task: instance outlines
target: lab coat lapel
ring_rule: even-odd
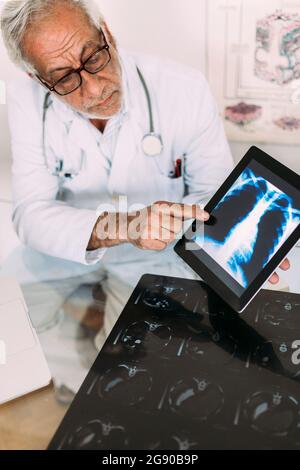
[[[71,124],[69,131],[69,138],[73,145],[74,145],[88,153],[93,152],[99,153],[99,151],[95,137],[92,134],[88,121],[83,118],[79,116],[75,116],[75,117]]]
[[[63,103],[58,99],[54,97],[53,104],[53,108],[56,115],[60,122],[63,123],[66,138],[71,151],[72,147],[74,152],[78,152],[80,150],[87,152],[98,151],[97,143],[95,139],[94,139],[90,130],[88,121],[85,119],[78,113],[74,111],[68,106]]]
[[[123,84],[127,111],[121,128],[119,132],[108,185],[109,190],[112,194],[114,193],[127,195],[130,190],[128,183],[130,180],[130,172],[134,171],[133,162],[140,152],[142,133],[141,129],[144,124],[140,122],[140,111],[143,101],[142,89],[140,80],[139,80],[134,60],[130,58],[120,50],[120,58],[124,75]]]
[[[97,144],[97,142],[92,133],[90,127],[88,120],[84,118],[79,114],[71,110],[71,111],[64,119],[65,126],[67,130],[67,139],[72,149],[76,152],[80,150],[84,151],[87,155],[93,153],[99,154],[99,150]]]
[[[127,118],[120,129],[118,137],[109,178],[108,185],[109,192],[112,194],[116,193],[126,195],[128,191],[127,183],[129,179],[130,163],[136,156],[138,152],[138,145],[134,128],[134,124],[131,119]]]

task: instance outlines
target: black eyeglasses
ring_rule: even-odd
[[[55,83],[50,87],[42,78],[37,75],[38,80],[52,92],[54,91],[61,96],[67,95],[73,92],[79,88],[82,84],[82,79],[81,72],[84,70],[90,74],[94,74],[98,73],[106,67],[111,60],[111,55],[109,50],[109,46],[104,35],[103,31],[100,31],[104,41],[104,45],[99,48],[88,57],[82,64],[79,68],[70,72],[61,78]]]

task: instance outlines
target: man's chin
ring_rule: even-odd
[[[86,117],[90,119],[95,119],[108,120],[110,119],[119,113],[121,109],[121,105],[117,107],[115,105],[112,109],[104,110],[106,111],[101,111],[99,106],[99,111],[98,111],[96,106],[94,110],[92,110],[92,109],[86,112],[81,113]]]
[[[121,109],[121,102],[119,98],[119,93],[115,92],[114,92],[108,100],[104,104],[104,110],[102,105],[97,105],[89,109],[87,112],[88,115],[92,116],[92,118],[97,119],[107,120],[111,118],[117,114]]]
[[[119,100],[114,100],[117,102],[112,103],[112,106],[107,108],[108,109],[102,108],[102,110],[100,105],[97,105],[87,110],[81,110],[77,109],[77,113],[78,112],[85,117],[89,119],[93,119],[108,120],[110,119],[120,112],[122,106],[122,102],[118,99]]]

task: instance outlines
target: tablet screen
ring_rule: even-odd
[[[194,235],[193,240],[201,249],[201,259],[205,264],[216,272],[216,264],[221,268],[216,274],[221,275],[225,283],[229,275],[232,280],[231,286],[239,295],[247,289],[300,223],[300,192],[295,188],[255,160],[251,161],[211,213],[211,220],[205,224],[203,233]]]

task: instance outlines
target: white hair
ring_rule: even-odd
[[[104,19],[100,12],[97,4],[92,0],[7,0],[5,3],[1,13],[1,19],[0,23],[4,42],[10,59],[19,67],[26,71],[35,72],[33,65],[29,63],[22,49],[22,41],[26,32],[28,27],[32,25],[34,21],[37,21],[48,17],[51,13],[51,7],[59,3],[64,3],[81,9],[93,25],[99,28]]]

